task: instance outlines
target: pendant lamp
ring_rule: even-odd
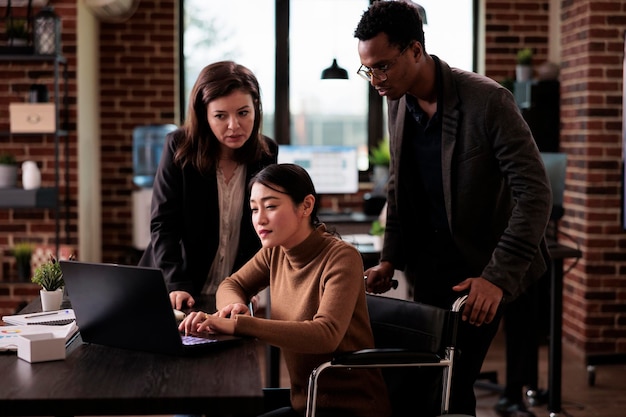
[[[336,58],[334,58],[331,66],[323,70],[321,75],[321,79],[348,79],[348,74],[346,70],[338,66]]]

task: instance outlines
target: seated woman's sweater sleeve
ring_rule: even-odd
[[[364,348],[363,344],[373,344],[369,331],[369,324],[366,308],[362,305],[365,299],[364,295],[363,270],[361,256],[355,248],[345,243],[330,248],[312,262],[299,268],[279,262],[270,265],[275,277],[270,284],[272,301],[272,319],[244,316],[237,316],[236,334],[257,337],[273,345],[296,352],[314,354],[354,350]],[[356,308],[359,299],[361,305]]]

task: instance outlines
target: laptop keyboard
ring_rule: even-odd
[[[202,344],[213,343],[217,340],[199,337],[188,335],[181,335],[183,345],[195,345]]]

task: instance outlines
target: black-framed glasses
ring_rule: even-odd
[[[394,58],[387,64],[383,65],[379,67],[372,68],[362,65],[361,65],[357,71],[357,74],[367,81],[371,83],[373,77],[381,81],[386,81],[388,77],[386,72],[390,69],[411,45],[409,44]]]

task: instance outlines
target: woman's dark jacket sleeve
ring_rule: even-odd
[[[169,291],[179,290],[186,291],[193,295],[198,295],[203,288],[218,246],[219,230],[219,213],[217,183],[215,171],[208,175],[202,175],[189,164],[183,169],[172,161],[178,145],[179,130],[168,135],[154,182],[151,210],[151,240],[138,265],[156,267],[162,270]],[[264,137],[270,151],[270,155],[247,165],[245,198],[242,202],[243,208],[239,244],[233,270],[236,270],[255,254],[261,246],[252,224],[247,185],[250,178],[264,167],[277,161],[278,146],[272,139]]]

